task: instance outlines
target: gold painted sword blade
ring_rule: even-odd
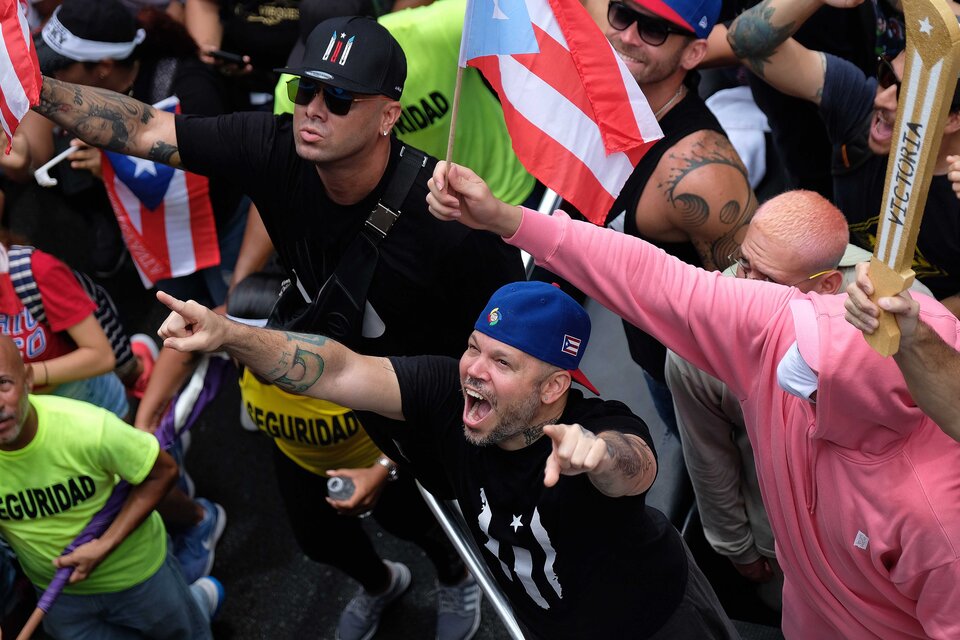
[[[894,127],[874,254],[871,260],[869,274],[875,288],[874,301],[879,297],[896,295],[913,284],[914,273],[911,268],[919,229],[950,103],[957,83],[960,51],[960,25],[945,0],[903,0],[906,29],[906,46],[896,122]],[[866,341],[883,356],[893,355],[899,348],[900,331],[894,316],[881,311],[880,326]]]

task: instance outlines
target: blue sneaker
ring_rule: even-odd
[[[361,587],[353,598],[347,605],[341,615],[335,635],[336,640],[370,640],[377,630],[383,610],[389,604],[397,599],[407,590],[411,583],[411,573],[408,567],[402,563],[383,560],[384,563],[391,572],[391,580],[389,586],[382,594],[371,594]]]
[[[222,534],[226,524],[226,513],[222,506],[203,498],[199,498],[195,500],[204,510],[205,514],[201,522],[190,529],[176,536],[174,544],[174,554],[179,562],[185,579],[189,585],[195,582],[201,577],[209,575],[214,563],[215,547]]]
[[[482,592],[478,584],[472,575],[467,575],[458,585],[448,585],[438,584],[437,594],[438,599],[436,640],[470,640],[478,630],[481,619],[481,608]]]
[[[217,617],[225,599],[225,590],[221,582],[216,578],[210,576],[198,578],[190,587],[193,596],[197,603],[207,615],[208,620],[212,621]]]

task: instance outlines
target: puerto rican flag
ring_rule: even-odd
[[[623,186],[644,153],[663,134],[639,87],[589,14],[577,0],[468,0],[459,65],[477,67],[499,94],[514,150],[526,169],[597,224],[601,224]]]
[[[159,280],[187,275],[220,263],[218,242],[207,178],[146,160],[104,150],[102,166],[103,180],[126,244],[145,285],[150,287]],[[158,109],[179,113],[179,99],[172,97],[153,105]]]
[[[20,121],[31,106],[38,104],[41,84],[42,82],[36,52],[27,18],[28,5],[26,0],[4,0],[0,5],[0,36],[2,43],[0,50],[0,120],[8,139],[7,154],[11,148],[9,143]]]

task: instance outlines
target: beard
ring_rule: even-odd
[[[491,432],[483,435],[474,435],[464,425],[464,436],[472,444],[476,446],[486,446],[495,445],[518,434],[528,431],[536,430],[542,433],[542,425],[533,425],[533,419],[541,405],[539,395],[533,387],[528,395],[508,406],[500,407],[496,397],[484,394],[487,400],[491,405],[491,411],[496,412],[498,416],[497,424]],[[479,390],[482,386],[482,382],[467,378],[467,384]]]

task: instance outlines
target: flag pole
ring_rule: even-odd
[[[451,112],[451,116],[446,155],[445,159],[447,163],[451,163],[453,154],[457,119],[459,108],[464,70],[464,67],[458,64],[455,88]]]
[[[30,616],[26,623],[17,637],[17,640],[29,640],[40,624],[45,614],[44,610],[38,607],[34,611]]]

